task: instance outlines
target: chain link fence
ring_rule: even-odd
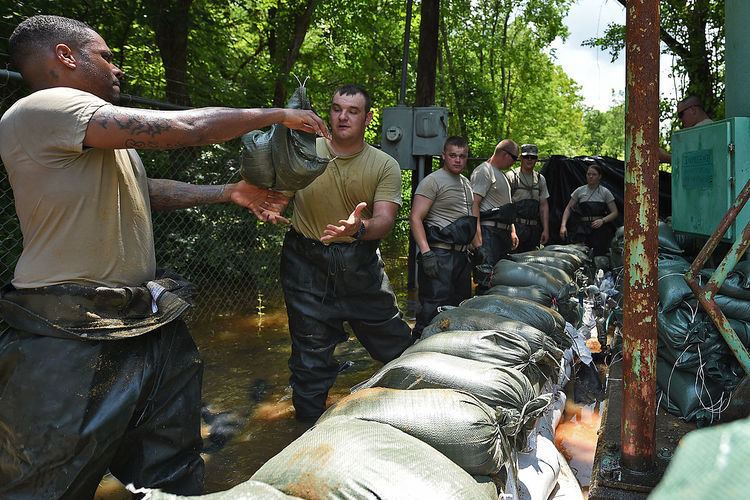
[[[253,313],[283,305],[283,295],[279,283],[279,267],[280,253],[285,227],[258,222],[250,212],[234,205],[220,204],[167,212],[155,212],[153,216],[157,266],[175,270],[197,285],[199,292],[196,306],[190,316],[191,321],[209,319],[218,315]],[[149,177],[170,179],[197,184],[224,184],[238,181],[240,142],[236,140],[220,145],[165,151],[140,151]],[[0,229],[2,236],[0,251],[0,278],[4,284],[12,279],[15,265],[22,248],[22,237],[15,211],[12,192],[4,166],[0,171]],[[408,212],[409,200],[405,200],[404,207],[391,238],[383,243],[384,253],[395,257],[386,260],[395,287],[406,290],[404,272],[393,272],[394,266],[407,267],[399,255],[405,255],[405,246],[408,239]],[[28,92],[16,73],[4,71],[0,76],[0,115]],[[169,104],[131,97],[125,102],[132,107],[148,103],[150,108],[173,107]]]

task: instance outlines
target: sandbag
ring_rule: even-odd
[[[566,284],[574,282],[573,276],[562,269],[555,266],[550,265],[543,263],[530,261],[525,263],[527,265],[540,270],[550,275],[554,278],[563,283]]]
[[[501,295],[510,297],[521,298],[532,301],[550,308],[553,303],[552,296],[550,295],[541,287],[533,285],[527,286],[519,286],[497,285],[489,289],[485,294],[488,295]]]
[[[491,281],[492,286],[500,285],[517,286],[538,286],[544,289],[546,293],[556,298],[569,297],[570,290],[566,283],[555,278],[543,271],[523,263],[515,262],[510,260],[502,259],[495,264],[492,272]]]
[[[649,500],[702,500],[710,498],[723,499],[733,499],[746,498],[747,486],[750,481],[750,470],[747,465],[750,460],[750,420],[745,420],[701,430],[692,431],[681,439],[675,453],[663,477],[649,496]]]
[[[672,364],[664,360],[661,356],[657,356],[657,400],[662,408],[675,415],[681,416],[687,421],[696,421],[699,426],[705,426],[716,422],[720,415],[719,410],[730,394],[724,392],[720,384],[708,379],[701,378],[693,372],[677,369],[673,369]]]
[[[330,159],[317,156],[316,143],[316,134],[289,129],[282,124],[276,124],[267,132],[256,130],[242,136],[243,149],[240,161],[240,174],[245,181],[258,186],[283,191],[297,191],[307,186],[323,173]],[[294,93],[287,104],[287,108],[298,109],[312,109],[305,86],[300,86]]]
[[[515,262],[526,264],[533,262],[549,265],[561,269],[570,275],[574,275],[576,270],[581,266],[577,266],[568,260],[558,258],[556,255],[538,255],[533,252],[528,252],[521,254],[512,254],[508,257]]]
[[[461,308],[456,307],[445,310],[439,313],[427,327],[422,331],[422,339],[426,339],[432,336],[443,332],[457,330],[473,331],[480,330],[493,330],[503,333],[513,333],[521,335],[528,343],[533,351],[542,349],[549,353],[554,360],[559,363],[562,358],[563,351],[559,349],[553,339],[540,330],[525,323],[475,309]]]
[[[269,460],[252,476],[253,480],[264,482],[286,493],[310,500],[350,499],[399,500],[406,498],[459,499],[471,500],[476,499],[497,500],[497,489],[480,485],[457,465],[427,444],[387,424],[344,417],[331,417],[313,427]]]
[[[483,331],[451,331],[420,340],[405,350],[403,355],[419,352],[436,352],[501,366],[518,369],[526,375],[533,384],[540,384],[551,377],[559,365],[557,361],[540,346],[534,351],[523,336],[514,332],[502,332],[495,330],[485,330]]]
[[[690,267],[689,263],[677,261],[659,259],[658,266],[659,311],[663,312],[668,312],[680,306],[683,301],[693,296],[692,291],[687,284],[684,278],[684,274]]]
[[[138,490],[143,493],[142,500],[184,500],[188,499],[193,500],[254,500],[258,499],[267,500],[300,500],[299,497],[287,495],[271,486],[261,482],[253,480],[248,480],[226,491],[203,495],[195,496],[183,496],[166,493],[156,490]]]
[[[726,296],[743,300],[750,300],[750,281],[744,273],[744,265],[740,268],[743,272],[738,272],[734,271],[730,272],[720,288],[719,293]],[[698,274],[707,282],[715,271],[715,269],[704,269]]]
[[[664,222],[659,220],[658,227],[658,241],[660,253],[682,254],[684,251],[678,244],[671,226]]]
[[[547,500],[555,487],[560,471],[559,452],[551,440],[543,436],[536,436],[536,448],[528,452],[518,453],[518,468],[519,498],[523,500]]]
[[[517,444],[525,442],[527,432],[531,429],[538,416],[547,408],[552,398],[550,394],[538,397],[527,377],[517,370],[498,366],[440,353],[426,352],[418,352],[400,357],[388,363],[369,379],[352,388],[352,392],[373,387],[386,387],[398,389],[448,388],[470,393],[485,403],[498,410],[498,424],[517,449]]]
[[[497,474],[510,456],[509,443],[498,427],[494,410],[470,394],[449,389],[432,389],[404,390],[376,387],[356,392],[340,400],[321,416],[317,423],[322,423],[331,418],[345,416],[388,424],[426,443],[444,455],[470,474],[482,475]]]
[[[554,340],[559,348],[565,349],[571,346],[571,340],[564,330],[565,321],[559,313],[551,309],[527,300],[496,295],[486,295],[473,297],[462,302],[459,307],[481,310],[523,322],[544,332]]]
[[[574,265],[576,269],[582,267],[588,259],[581,258],[574,254],[570,253],[560,252],[543,249],[541,250],[536,250],[515,254],[511,254],[511,258],[516,257],[521,258],[525,258],[529,256],[546,256],[554,259],[563,260]]]
[[[582,261],[587,262],[591,260],[591,249],[585,245],[581,244],[567,244],[565,245],[557,244],[543,246],[542,250],[556,252],[569,253],[574,255],[581,259]]]

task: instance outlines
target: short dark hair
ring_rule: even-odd
[[[35,57],[50,46],[59,43],[64,43],[75,49],[79,49],[92,39],[92,35],[95,31],[86,23],[65,17],[50,15],[36,15],[22,21],[14,30],[9,39],[9,50],[11,61],[14,67],[23,73],[23,66],[34,61]]]
[[[452,146],[460,148],[464,148],[468,150],[468,142],[466,138],[459,136],[451,136],[446,139],[443,147],[443,151],[446,151],[448,146]]]
[[[365,103],[365,111],[369,112],[371,108],[371,99],[370,95],[367,90],[363,87],[359,85],[355,84],[347,84],[340,86],[334,91],[333,95],[341,95],[354,96],[360,94],[364,97]]]

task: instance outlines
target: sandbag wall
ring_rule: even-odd
[[[683,278],[691,264],[683,255],[683,250],[668,224],[659,222],[658,285],[659,289],[657,370],[657,394],[659,405],[671,413],[702,426],[718,423],[732,392],[745,374],[718,330],[700,305]],[[728,276],[715,298],[716,302],[745,346],[750,346],[750,262],[742,260]],[[623,233],[619,230],[613,242],[613,255],[621,255]],[[700,285],[706,284],[714,269],[704,269],[699,276]]]
[[[251,478],[300,498],[496,498],[503,493],[521,497],[515,480],[519,453],[527,449],[537,419],[548,410],[559,387],[563,350],[571,347],[564,320],[555,306],[576,293],[573,275],[587,258],[585,248],[568,246],[540,252],[528,252],[497,264],[493,277],[494,287],[488,295],[468,299],[457,308],[445,308],[423,332],[421,339],[367,380],[352,389],[352,394],[331,406],[311,429],[260,468]]]

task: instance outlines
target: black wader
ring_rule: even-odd
[[[540,217],[540,205],[537,200],[529,199],[525,199],[514,203],[516,210],[515,227],[517,236],[519,240],[519,245],[512,253],[518,253],[530,251],[537,249],[540,243],[542,228]]]
[[[281,279],[287,310],[292,347],[289,363],[294,405],[297,419],[310,421],[318,418],[324,411],[328,391],[335,381],[339,367],[333,356],[336,345],[348,339],[342,323],[348,322],[358,339],[375,360],[387,362],[399,356],[411,343],[410,327],[401,317],[394,294],[378,252],[378,241],[357,241],[349,244],[337,243],[325,245],[318,241],[305,238],[292,229],[285,235],[281,263]]]
[[[481,265],[474,267],[474,279],[477,284],[477,293],[482,294],[491,288],[491,281],[493,268],[498,261],[507,257],[512,248],[512,241],[510,228],[515,217],[515,207],[513,203],[508,204],[480,214],[480,222],[482,234],[482,245],[478,250],[480,257]]]
[[[579,202],[573,211],[572,216],[574,224],[573,225],[572,241],[575,243],[583,243],[593,249],[593,255],[598,256],[607,255],[611,241],[615,232],[613,225],[607,222],[597,229],[592,229],[591,224],[594,220],[606,217],[609,213],[609,209],[607,203],[601,202]]]
[[[103,334],[96,340],[80,337],[64,338],[66,329],[50,330],[51,336],[37,333],[51,327],[41,316],[35,334],[12,327],[0,336],[0,499],[37,498],[92,498],[101,479],[108,469],[123,483],[132,483],[137,487],[159,488],[174,494],[197,495],[203,492],[204,463],[201,458],[200,413],[202,363],[184,322],[178,318],[156,327],[141,325],[149,332],[128,337],[122,321],[114,318],[110,323],[117,338]],[[106,302],[114,309],[113,296],[100,293],[101,289],[86,286],[91,293],[79,303],[88,304]],[[138,322],[146,322],[152,299],[147,290],[140,295],[145,296],[146,316],[142,307],[135,307]],[[10,314],[15,306],[6,299],[8,294],[3,297],[5,319],[12,325],[17,322]],[[138,295],[124,292],[123,310],[137,302]],[[101,329],[86,329],[94,338]],[[69,297],[63,296],[50,302],[65,302]],[[82,324],[69,323],[80,333]],[[29,324],[32,314],[21,319]],[[171,309],[179,315],[182,306]]]

